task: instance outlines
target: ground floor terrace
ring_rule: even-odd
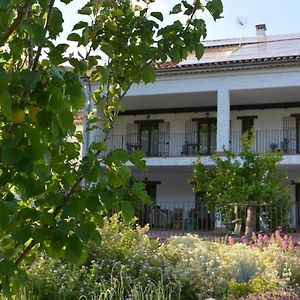
[[[225,234],[232,234],[241,235],[245,228],[246,213],[247,207],[234,202],[226,207],[216,209],[213,205],[209,205],[204,201],[202,196],[193,192],[189,179],[191,175],[192,167],[176,167],[155,167],[149,168],[149,172],[142,174],[138,173],[134,174],[137,179],[145,182],[147,191],[152,201],[152,205],[147,205],[141,204],[136,207],[136,214],[139,224],[144,225],[149,224],[150,230],[150,235],[165,236],[190,232],[209,237],[216,236],[222,236]],[[288,172],[290,180],[290,205],[284,204],[279,202],[275,205],[261,204],[255,204],[256,218],[256,232],[272,233],[280,227],[284,232],[295,233],[300,232],[300,185],[296,183],[298,174],[297,167],[291,166]]]

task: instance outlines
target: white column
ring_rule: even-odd
[[[221,89],[217,91],[217,152],[223,152],[223,149],[229,150],[230,144],[229,146],[230,136],[230,95],[229,90],[225,89]]]

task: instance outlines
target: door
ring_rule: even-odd
[[[144,207],[142,211],[142,215],[141,217],[143,225],[144,226],[149,223],[151,228],[155,228],[157,225],[156,223],[155,225],[155,220],[153,217],[153,213],[154,211],[157,207],[156,203],[157,189],[157,182],[145,182],[145,189],[152,202],[151,205],[148,205],[144,204]]]
[[[157,156],[159,152],[159,124],[158,122],[154,122],[152,123],[149,122],[145,123],[141,123],[140,126],[140,142],[141,150],[148,156]]]
[[[195,209],[192,215],[193,221],[197,230],[205,230],[203,231],[215,229],[214,228],[215,218],[215,211],[212,205],[208,206],[203,196],[203,193],[198,193],[196,194],[195,203]]]
[[[206,119],[208,120],[199,120],[198,125],[198,150],[201,155],[206,154],[208,155],[213,153],[216,149],[216,139],[217,127],[215,119],[210,120]]]
[[[254,119],[251,118],[247,119],[249,118],[245,118],[243,119],[242,120],[242,134],[246,133],[247,132],[249,133],[252,128],[253,128],[254,124]]]

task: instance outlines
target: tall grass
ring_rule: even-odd
[[[162,281],[156,282],[149,282],[146,287],[142,286],[139,282],[132,284],[129,288],[125,288],[122,278],[120,280],[116,278],[112,278],[109,284],[102,282],[99,288],[99,293],[92,293],[88,295],[84,295],[80,297],[80,300],[118,300],[122,299],[127,300],[165,300],[180,299],[180,292],[176,297],[174,287],[170,284],[166,284]]]
[[[102,282],[99,287],[99,292],[93,292],[87,295],[83,295],[78,298],[81,300],[175,300],[180,299],[180,292],[175,297],[175,291],[174,287],[170,284],[166,284],[162,281],[156,282],[158,283],[151,282],[145,287],[138,282],[133,284],[129,288],[125,288],[123,281],[116,278],[111,278],[109,283]],[[40,296],[34,295],[32,291],[26,289],[22,289],[14,299],[19,300],[39,300]],[[0,294],[0,300],[6,300],[6,298]],[[63,298],[59,299],[54,300],[63,300]]]

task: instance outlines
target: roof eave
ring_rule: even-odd
[[[286,57],[263,59],[257,59],[238,61],[231,61],[211,63],[197,64],[193,65],[179,66],[171,68],[156,70],[156,74],[159,76],[174,75],[190,73],[199,73],[218,72],[231,71],[242,70],[259,69],[266,68],[283,67],[300,66],[300,55],[295,57]]]

